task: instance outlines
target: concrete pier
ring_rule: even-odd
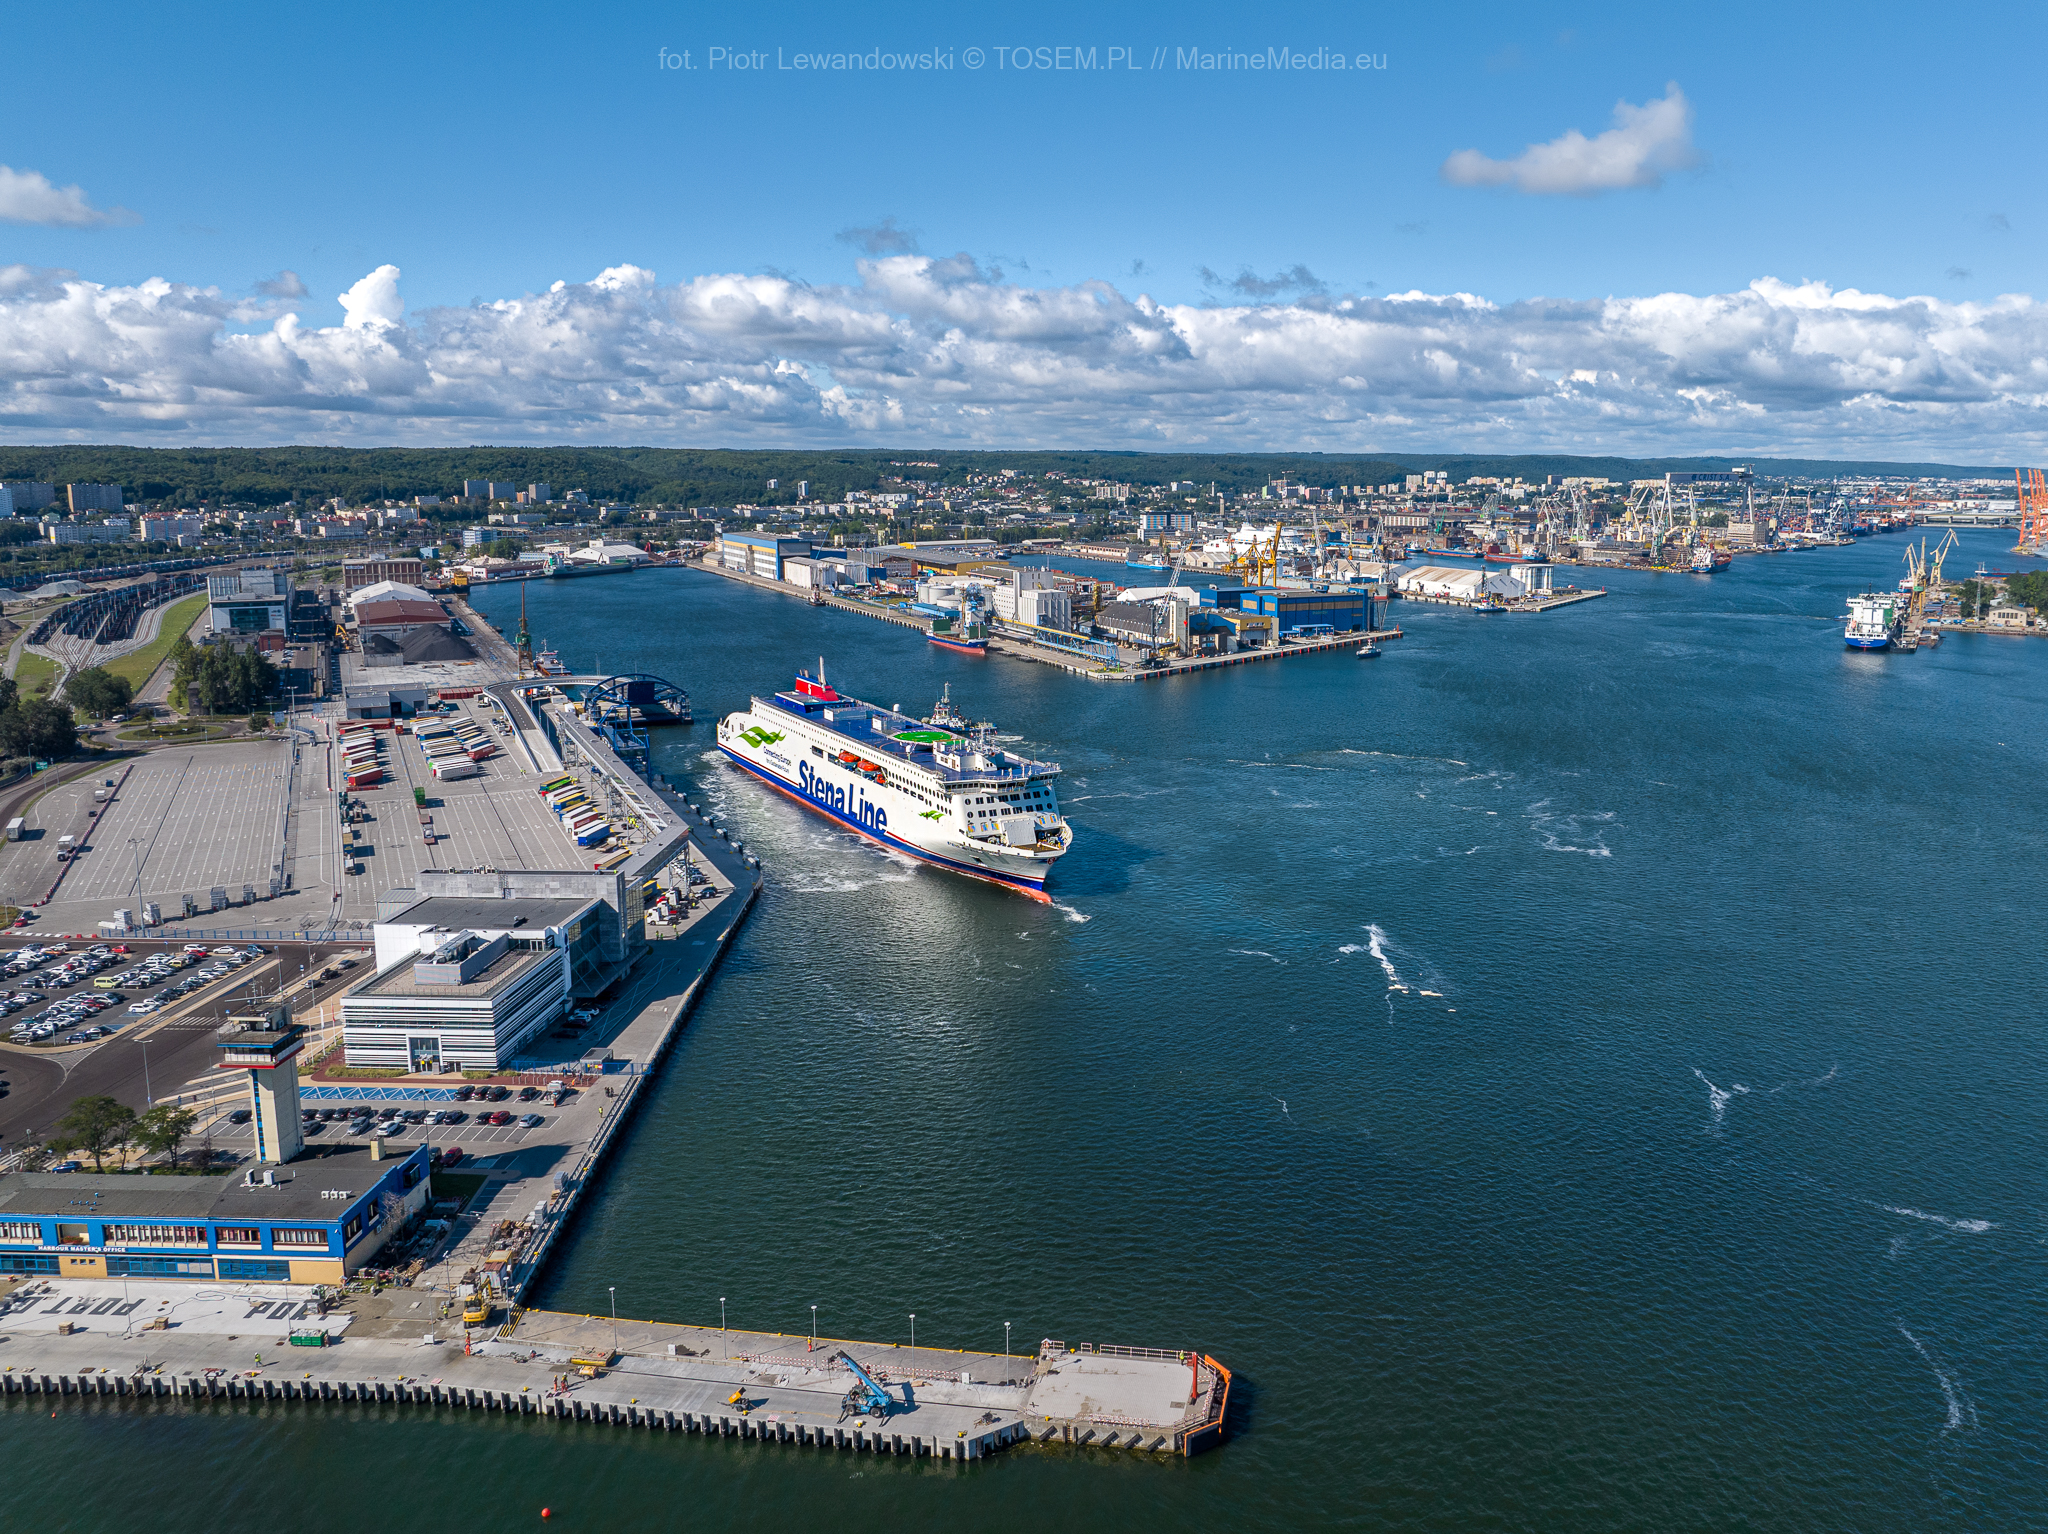
[[[1048,665],[1094,681],[1115,682],[1144,681],[1349,648],[1403,636],[1398,628],[1351,632],[1316,640],[1288,641],[1279,645],[1172,661],[1153,667],[1113,667],[1024,641],[998,636],[988,638],[987,653]],[[819,605],[930,632],[931,620],[877,604],[824,596]],[[812,601],[812,594],[780,582],[722,568],[707,558],[689,567],[782,595]]]
[[[247,1402],[368,1405],[547,1417],[561,1423],[698,1433],[790,1445],[964,1462],[1033,1442],[1186,1455],[1220,1442],[1232,1379],[1227,1369],[1202,1352],[1043,1341],[1035,1353],[1008,1356],[703,1327],[531,1311],[486,1344],[434,1333],[433,1308],[419,1290],[348,1297],[347,1327],[327,1347],[297,1347],[260,1312],[278,1301],[275,1286],[253,1287],[232,1297],[256,1313],[235,1321],[236,1333],[194,1329],[201,1319],[151,1331],[80,1296],[68,1280],[30,1280],[0,1299],[0,1395],[231,1404]],[[841,1358],[848,1354],[888,1391],[889,1403],[880,1413],[846,1408],[854,1377]],[[133,1287],[149,1299],[191,1286],[151,1282]]]

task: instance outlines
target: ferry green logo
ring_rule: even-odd
[[[764,730],[758,725],[749,728],[741,737],[744,741],[758,749],[779,742],[785,738],[781,732]]]
[[[943,818],[943,813],[935,809],[925,811],[920,813],[921,818],[936,821]]]

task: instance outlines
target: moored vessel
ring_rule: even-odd
[[[1071,847],[1072,830],[1059,811],[1055,787],[1060,768],[1000,748],[992,725],[967,723],[951,707],[949,694],[925,720],[839,693],[825,681],[822,661],[816,678],[800,672],[790,690],[759,698],[719,722],[719,746],[732,761],[806,807],[877,843],[947,870],[1011,887],[1042,901],[1051,865]]]
[[[1844,633],[1844,641],[1847,648],[1880,650],[1891,648],[1898,633],[1900,621],[1898,597],[1887,594],[1867,593],[1850,598]]]

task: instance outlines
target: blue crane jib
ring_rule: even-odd
[[[849,1354],[843,1351],[838,1356],[838,1361],[850,1370],[856,1382],[844,1398],[840,1420],[844,1421],[848,1416],[861,1415],[886,1416],[896,1403],[885,1388]]]

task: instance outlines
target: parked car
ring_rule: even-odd
[[[229,1122],[237,1125],[249,1123],[252,1117],[251,1110],[245,1108],[235,1110],[229,1114]]]
[[[530,1128],[541,1127],[545,1121],[542,1115],[535,1113],[527,1113],[520,1118],[519,1122],[523,1127]]]
[[[535,1086],[529,1085],[521,1088],[518,1094],[518,1100],[522,1102],[530,1102],[536,1100],[540,1094],[540,1089]]]
[[[493,1125],[502,1126],[512,1122],[512,1115],[509,1111],[500,1110],[490,1114],[487,1121]]]

